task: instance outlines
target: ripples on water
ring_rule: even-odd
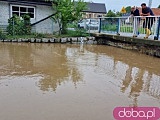
[[[160,59],[156,58],[121,49],[106,46],[88,45],[52,44],[40,44],[14,43],[0,43],[0,111],[0,118],[4,120],[20,120],[24,119],[37,120],[51,120],[55,117],[55,120],[102,120],[113,119],[112,114],[112,110],[117,106],[153,106],[160,107]]]

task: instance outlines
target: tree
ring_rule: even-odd
[[[112,11],[113,10],[109,10],[106,16],[107,17],[118,17],[122,16],[122,13],[118,12],[119,11],[115,12],[114,10]]]
[[[117,17],[116,13],[114,11],[110,10],[107,12],[106,18],[107,17]]]
[[[122,16],[122,13],[118,11],[116,13],[117,18],[118,17]]]
[[[115,12],[115,10],[111,11],[113,10],[109,10],[106,16],[106,17],[110,17],[105,19],[107,20],[107,22],[111,25],[117,21],[118,19],[115,17],[119,17],[120,13],[119,12]],[[117,15],[117,13],[118,13],[118,14]]]
[[[160,5],[157,7],[160,8]]]
[[[124,9],[126,9],[126,13],[130,13],[131,9],[131,6],[128,6]]]
[[[52,17],[55,22],[58,23],[60,29],[59,30],[59,34],[63,33],[64,35],[66,32],[67,24],[68,22],[72,22],[80,20],[82,17],[83,12],[82,12],[86,7],[86,3],[82,0],[76,0],[78,1],[70,0],[49,0],[52,2],[53,10],[56,11],[56,15]]]

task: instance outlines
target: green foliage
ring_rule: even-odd
[[[27,15],[23,15],[21,19],[19,16],[15,15],[12,16],[14,17],[11,17],[8,21],[9,24],[7,28],[7,31],[9,35],[19,35],[30,34],[31,32],[30,20],[30,16],[26,14]]]
[[[84,29],[78,29],[74,31],[70,30],[67,30],[67,32],[65,36],[68,37],[86,37],[90,35],[87,33],[86,32]]]
[[[48,35],[40,33],[36,33],[32,35],[34,35],[34,38],[43,38],[47,36]]]
[[[117,17],[116,13],[114,11],[110,10],[109,10],[106,16],[107,17]]]
[[[122,15],[122,13],[118,11],[116,13],[117,17],[121,17]]]
[[[157,7],[160,8],[160,5]]]
[[[73,23],[68,23],[67,26],[67,28],[73,28],[77,27],[77,23],[78,25],[77,21],[76,23],[72,22]]]
[[[0,39],[2,39],[2,40],[6,38],[6,36],[2,31],[0,28]]]
[[[118,12],[119,11],[115,12],[114,10],[112,11],[113,10],[109,10],[106,16],[107,17],[118,17],[122,16],[122,13]]]
[[[22,40],[22,38],[26,39],[33,38],[52,38],[55,36],[52,34],[47,34],[37,33],[33,33],[29,35],[13,35],[15,36],[10,35],[6,35],[6,38],[9,39],[17,39],[21,38]]]
[[[131,11],[131,6],[128,6],[124,9],[126,9],[126,13],[130,13]]]
[[[69,23],[67,24],[67,28],[71,28],[75,30],[67,30],[67,35],[70,35],[72,37],[85,37],[90,35],[88,34],[86,29],[82,28],[79,28],[78,26],[78,22],[71,22],[73,23]]]
[[[133,27],[131,26],[121,26],[120,31],[121,32],[133,33]]]
[[[57,12],[57,14],[51,18],[55,21],[55,22],[59,24],[59,29],[60,27],[59,34],[64,33],[68,32],[67,31],[66,28],[67,30],[67,23],[70,22],[77,21],[81,19],[82,17],[83,12],[82,12],[86,7],[86,3],[82,0],[76,0],[78,1],[70,0],[54,0],[54,3],[52,4],[53,8],[53,10]]]
[[[23,22],[23,28],[24,26],[23,31],[25,34],[31,34],[31,29],[30,16],[26,14],[22,16]]]
[[[114,33],[117,29],[117,25],[113,24],[114,25],[109,24],[108,25],[104,25],[102,26],[102,30],[107,31],[114,31]]]
[[[117,25],[115,24],[110,25],[112,24],[110,24],[106,24],[108,25],[103,25],[102,27],[102,31],[106,31],[115,32],[117,31]],[[132,25],[128,26],[129,25],[123,25],[122,27],[121,25],[120,32],[134,33],[133,32],[133,26]],[[140,33],[144,33],[144,29],[143,28],[139,28],[138,30]]]

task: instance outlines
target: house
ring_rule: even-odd
[[[155,16],[160,16],[160,8],[151,8]],[[125,17],[129,17],[130,15],[130,13],[126,13],[121,16]],[[141,7],[137,7],[138,11],[139,9],[140,15],[142,12],[142,8]]]
[[[4,30],[6,30],[6,28],[8,25],[8,19],[14,15],[12,14],[15,14],[19,16],[21,16],[27,13],[29,13],[29,14],[31,18],[31,24],[34,24],[32,28],[32,31],[38,33],[52,33],[56,31],[58,31],[58,25],[53,22],[52,19],[51,19],[47,17],[53,15],[54,12],[53,11],[51,3],[47,2],[44,1],[46,0],[0,0],[0,28]]]
[[[160,16],[160,8],[151,8],[155,16]],[[126,21],[127,19],[130,15],[130,13],[124,13],[126,14],[122,14],[122,17],[126,18]],[[137,7],[137,10],[138,8],[140,15],[142,12],[142,8],[141,7]]]
[[[160,8],[151,8],[155,16],[160,16]],[[141,7],[137,7],[140,13],[142,13],[142,8]]]
[[[91,18],[102,17],[106,15],[107,11],[106,12],[106,7],[104,3],[87,3],[87,9],[83,11],[85,13],[83,17],[84,18]]]
[[[31,19],[32,28],[32,32],[41,33],[50,33],[57,32],[59,28],[57,24],[49,17],[53,15],[53,13],[54,13],[51,2],[47,2],[44,0],[0,0],[0,29],[4,30],[5,32],[8,25],[8,19],[10,18],[15,14],[19,16],[21,16],[27,13],[28,14],[30,15]],[[100,16],[104,16],[106,13],[106,9],[105,4],[97,3],[87,3],[87,9],[82,12],[84,12],[86,13],[84,17],[85,18],[91,18]]]
[[[152,8],[152,10],[155,15],[156,16],[160,16],[160,8]]]

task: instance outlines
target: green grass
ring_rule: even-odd
[[[76,29],[75,31],[71,30],[67,30],[67,32],[68,33],[59,35],[53,34],[42,34],[36,33],[29,35],[13,35],[15,36],[11,35],[5,35],[5,39],[21,39],[19,38],[23,39],[36,38],[46,38],[61,37],[86,37],[90,35],[87,33],[86,32],[84,29]]]
[[[113,24],[114,25],[103,25],[101,29],[105,31],[112,31],[116,32],[117,30],[117,25]],[[131,26],[122,26],[121,25],[120,32],[133,33],[133,27]],[[140,33],[144,33],[144,29],[143,28],[139,28],[138,30]]]
[[[105,31],[116,31],[117,29],[117,25],[113,24],[115,25],[103,25],[101,29]]]
[[[85,37],[89,36],[88,32],[87,34],[86,31],[82,30],[78,30],[76,29],[75,31],[71,30],[67,30],[67,33],[65,34],[57,35],[54,37]]]
[[[17,39],[21,38],[25,39],[30,38],[50,38],[55,36],[51,34],[42,34],[38,33],[34,33],[30,35],[6,35],[6,39]]]
[[[133,33],[133,27],[129,26],[122,26],[120,30],[120,32],[122,32]],[[138,28],[139,33],[144,33],[144,28]]]
[[[123,26],[120,28],[120,32],[124,32],[133,33],[133,27],[129,26]]]

